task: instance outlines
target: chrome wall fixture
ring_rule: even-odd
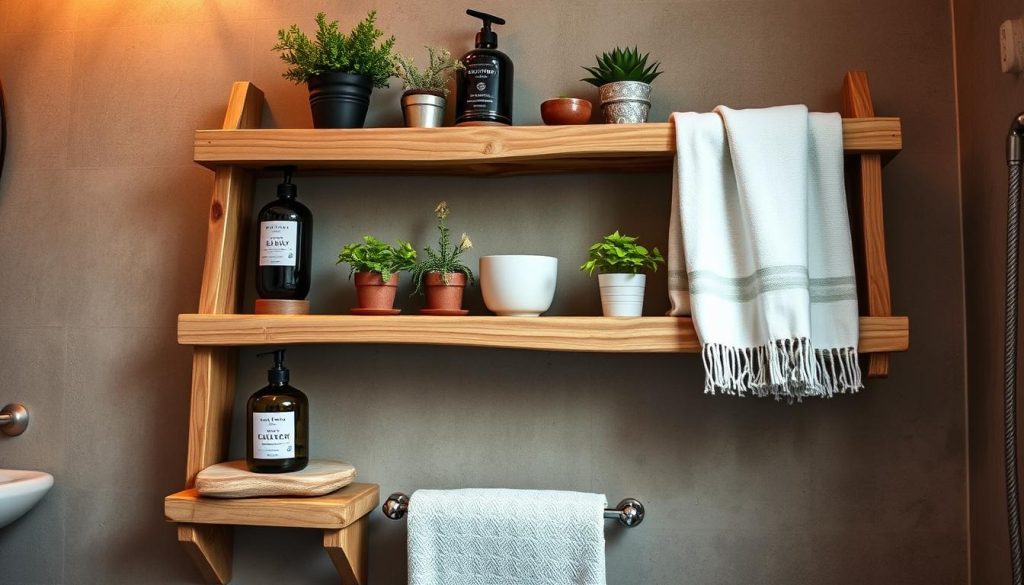
[[[638,500],[631,498],[625,498],[614,508],[604,510],[604,517],[616,520],[625,527],[635,527],[643,521],[645,513],[644,507]],[[382,506],[382,511],[386,517],[395,520],[403,518],[409,509],[410,497],[403,493],[397,492],[390,495]]]
[[[28,411],[24,405],[19,403],[13,403],[5,405],[0,411],[0,432],[8,436],[18,436],[26,431],[29,421],[29,415]]]

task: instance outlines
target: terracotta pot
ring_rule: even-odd
[[[464,289],[466,285],[466,276],[462,273],[448,273],[449,282],[445,284],[442,279],[442,274],[438,272],[428,272],[424,277],[424,283],[427,309],[456,311],[461,309]]]
[[[589,124],[593,105],[587,100],[576,98],[553,98],[542,102],[541,107],[542,119],[546,125],[570,125]]]
[[[399,278],[399,273],[392,273],[386,284],[379,273],[371,272],[357,272],[354,277],[357,295],[358,308],[365,309],[393,309]]]

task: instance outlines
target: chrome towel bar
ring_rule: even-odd
[[[645,509],[642,503],[633,498],[625,498],[614,509],[604,509],[604,517],[618,520],[624,527],[635,527],[643,521],[645,513]],[[401,492],[397,492],[392,494],[387,498],[382,507],[383,514],[390,519],[397,520],[403,518],[409,509],[409,496]]]

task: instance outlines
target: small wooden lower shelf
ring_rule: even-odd
[[[165,516],[168,521],[193,524],[210,524],[339,529],[345,528],[374,509],[379,503],[379,485],[354,483],[335,492],[320,497],[272,497],[228,499],[201,497],[195,489],[188,489],[165,497]]]
[[[231,580],[232,535],[230,526],[236,525],[323,529],[323,546],[339,574],[342,585],[367,585],[367,515],[379,504],[379,486],[375,484],[351,484],[333,493],[317,497],[284,497],[228,499],[201,497],[195,489],[188,489],[165,497],[165,518],[178,525],[178,539],[185,547],[208,582],[226,584]]]
[[[207,346],[233,346],[279,344],[347,343],[424,344],[587,352],[699,352],[700,346],[691,319],[684,317],[647,317],[628,319],[597,317],[543,317],[535,318],[482,316],[448,317],[411,315],[403,316],[197,314],[181,314],[178,323],[178,340],[181,344]],[[909,321],[907,317],[860,317],[860,353],[907,351],[909,344]]]

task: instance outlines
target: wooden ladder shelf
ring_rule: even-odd
[[[388,173],[502,175],[566,172],[641,172],[670,170],[674,153],[673,129],[670,124],[445,128],[430,129],[384,128],[341,130],[259,130],[264,94],[249,82],[234,83],[222,129],[195,132],[195,161],[216,171],[209,213],[207,245],[198,313],[179,316],[178,342],[194,346],[188,454],[184,490],[165,498],[165,517],[178,525],[178,537],[209,582],[225,584],[231,579],[232,525],[303,527],[324,530],[324,544],[345,585],[366,585],[366,515],[379,504],[379,488],[373,484],[356,484],[319,498],[261,498],[226,500],[200,497],[194,489],[196,473],[227,458],[233,403],[237,346],[264,344],[359,343],[444,344],[558,351],[631,352],[699,352],[699,344],[690,318],[652,317],[625,320],[596,317],[546,317],[538,319],[491,317],[357,317],[342,315],[275,316],[241,314],[240,305],[245,258],[242,253],[247,236],[254,176],[269,166],[292,164],[303,170],[337,174]],[[850,199],[862,309],[860,351],[866,356],[868,377],[885,377],[889,370],[889,353],[908,350],[909,319],[892,315],[882,213],[881,166],[903,147],[900,119],[875,117],[865,72],[848,72],[843,84],[844,149],[849,158],[856,195]]]

